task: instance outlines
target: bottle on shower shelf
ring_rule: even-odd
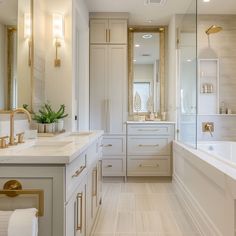
[[[220,110],[220,114],[226,114],[226,106],[224,102],[221,102]]]

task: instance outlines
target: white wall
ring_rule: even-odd
[[[72,120],[73,122],[72,112],[73,106],[72,89],[72,2],[65,0],[51,0],[49,1],[45,1],[45,40],[46,44],[45,59],[45,98],[51,103],[53,108],[57,108],[61,104],[65,104],[66,108],[66,112],[70,115],[65,120],[65,126],[66,130],[72,130]],[[53,39],[52,30],[52,14],[55,12],[60,12],[64,14],[65,18],[65,39],[62,45],[59,49],[59,56],[61,59],[61,67],[54,67],[55,51],[55,47]]]
[[[5,108],[5,92],[4,92],[6,88],[5,85],[5,78],[6,74],[5,69],[5,47],[6,49],[5,41],[5,29],[4,25],[0,24],[0,110]]]
[[[73,0],[73,23],[74,21],[73,28],[73,72],[74,88],[73,95],[75,103],[74,104],[74,116],[77,115],[78,121],[74,123],[73,130],[89,130],[89,15],[88,10],[84,1],[85,0]]]
[[[167,70],[168,74],[166,83],[167,95],[167,110],[168,120],[176,122],[177,118],[176,108],[177,106],[177,72],[177,53],[176,42],[177,38],[176,31],[176,16],[172,16],[172,17],[169,23],[168,30],[168,59]]]

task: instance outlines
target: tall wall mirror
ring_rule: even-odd
[[[32,55],[33,48],[32,46],[33,42],[31,31],[32,33],[32,0],[4,0],[0,2],[0,110],[10,110],[17,107],[21,107],[25,104],[27,104],[30,111],[32,108]]]
[[[165,110],[164,105],[164,76],[165,48],[164,43],[165,27],[129,27],[129,47],[128,51],[129,57],[129,114],[131,117],[136,114],[147,115],[152,113],[156,113],[161,114]]]

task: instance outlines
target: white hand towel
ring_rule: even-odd
[[[13,212],[14,211],[0,211],[0,236],[8,236],[8,228],[9,220]]]
[[[37,236],[38,234],[38,219],[36,216],[37,211],[35,208],[32,208],[28,209],[18,209],[14,211],[10,218],[8,228],[8,236]]]

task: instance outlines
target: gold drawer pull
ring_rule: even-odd
[[[152,131],[161,131],[158,129],[138,129],[138,131],[149,131],[147,132]]]
[[[92,196],[97,196],[97,169],[96,167],[93,171],[93,175],[92,186]]]
[[[83,208],[82,206],[83,202],[83,193],[79,193],[77,194],[76,203],[77,201],[76,221],[77,225],[76,226],[76,230],[82,232],[82,228]],[[79,213],[80,211],[80,215]]]
[[[108,165],[105,167],[109,168],[112,168],[112,165]]]
[[[86,165],[82,166],[72,175],[72,178],[78,177],[81,173],[86,167]]]
[[[142,168],[143,167],[151,167],[156,168],[154,167],[159,167],[159,164],[153,165],[149,164],[151,165],[145,165],[141,164],[138,166]]]
[[[147,144],[148,145],[141,144],[137,145],[140,147],[158,147],[160,145],[158,144],[153,145],[149,145]]]
[[[112,147],[114,145],[110,144],[106,144],[108,145],[104,145],[103,147]]]

